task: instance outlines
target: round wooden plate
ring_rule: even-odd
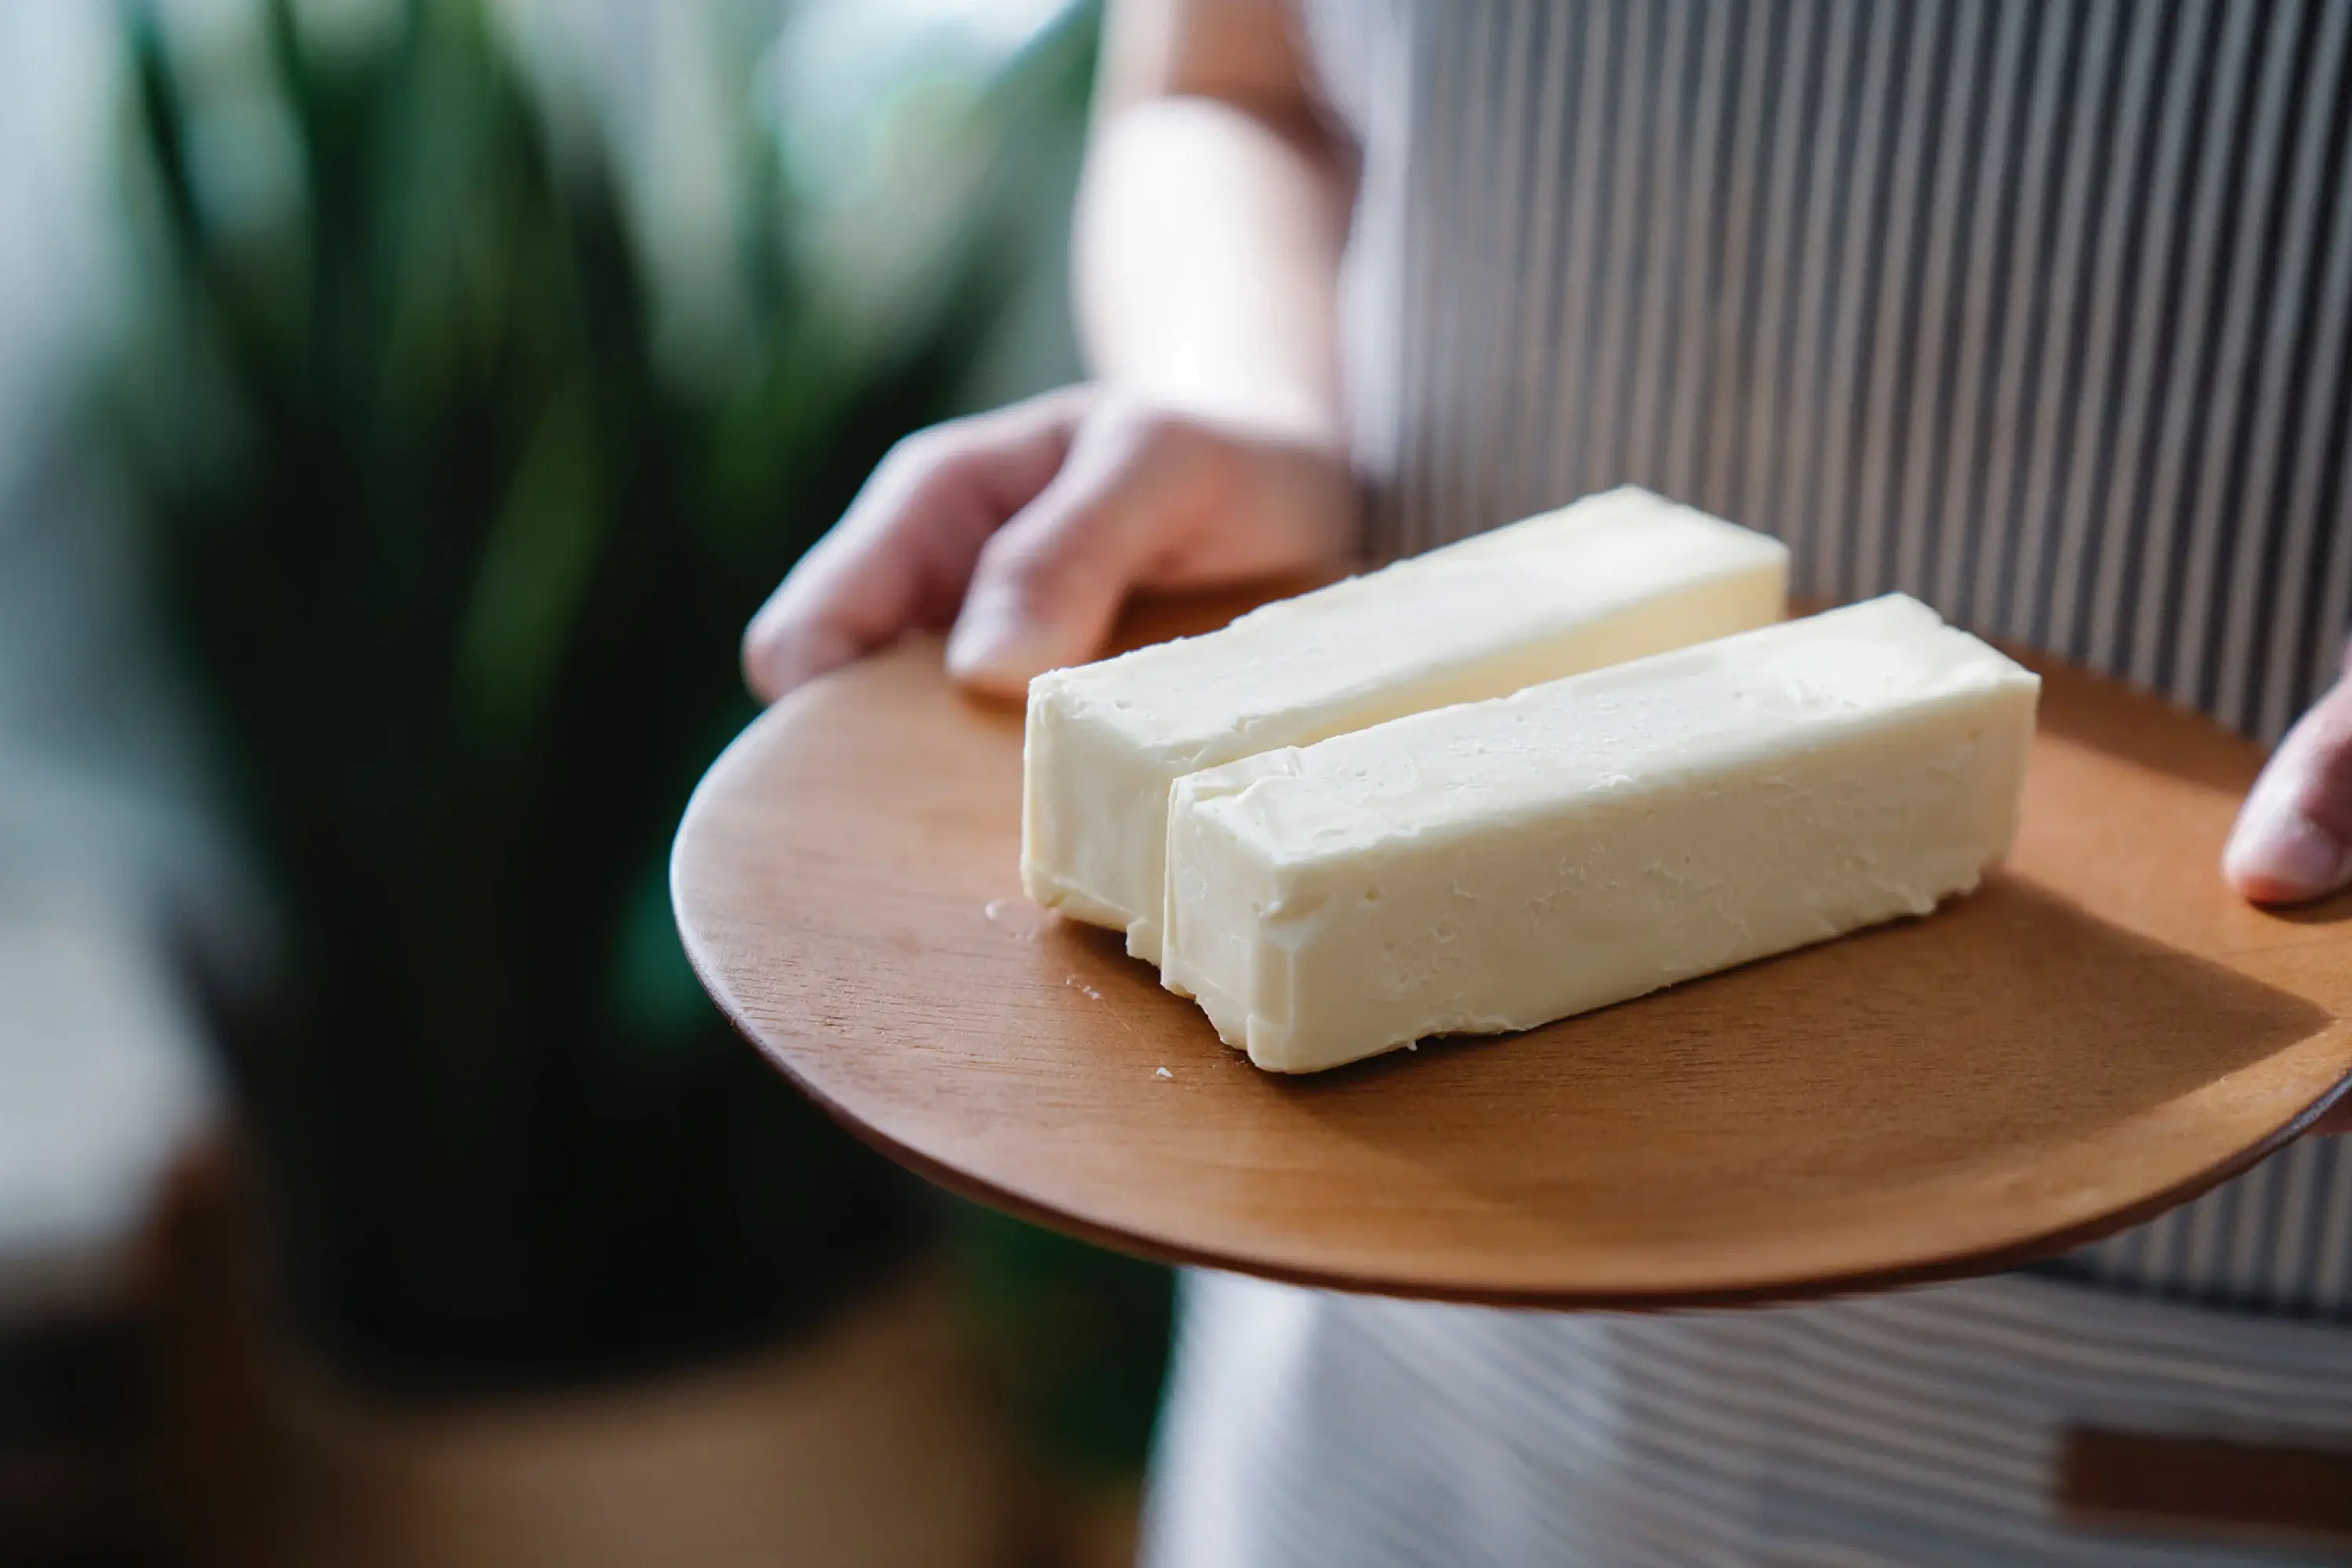
[[[2284,914],[2256,911],[2228,894],[2214,867],[2259,753],[2211,725],[2117,684],[2049,667],[2021,836],[2008,868],[1944,910],[1511,1037],[1449,1040],[1304,1079],[1260,1073],[1107,932],[1060,920],[1026,901],[1017,880],[1022,716],[958,696],[942,677],[937,642],[916,641],[805,688],[750,727],[701,782],[675,845],[672,890],[688,952],[718,1005],[795,1082],[881,1148],[948,1186],[1076,1234],[1161,1258],[1379,1293],[1527,1305],[1661,1306],[1786,1299],[1988,1271],[2061,1250],[2193,1195],[2294,1137],[2343,1090],[2352,1062],[2352,899]],[[1216,624],[1242,605],[1234,601],[1147,609],[1129,641]]]

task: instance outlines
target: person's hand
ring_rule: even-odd
[[[1077,386],[921,431],[901,441],[877,468],[841,521],[802,559],[751,622],[742,644],[744,676],[764,701],[919,628],[952,627],[946,656],[951,675],[970,688],[1015,697],[1038,672],[1096,657],[1129,591],[1205,588],[1342,562],[1356,544],[1356,494],[1337,441],[1311,433],[1216,422],[1135,401],[1097,386]]]
[[[2347,650],[2347,671],[2289,731],[2249,793],[2224,855],[2224,874],[2243,897],[2262,905],[2305,902],[2352,885],[2352,650]],[[2352,1096],[2348,1096],[2311,1130],[2319,1135],[2352,1133]]]

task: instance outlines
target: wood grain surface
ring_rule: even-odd
[[[688,954],[718,1005],[795,1082],[877,1144],[946,1185],[1066,1230],[1154,1257],[1380,1293],[1527,1305],[1642,1307],[1764,1300],[1883,1287],[2005,1268],[2093,1237],[2200,1192],[2297,1133],[2352,1075],[2352,897],[2284,914],[2249,909],[2221,884],[2218,854],[2259,752],[2213,726],[2120,685],[2049,666],[2020,840],[2008,868],[1946,910],[1511,1037],[1448,1040],[1305,1079],[1260,1073],[1108,932],[1062,921],[1026,901],[1017,878],[1022,717],[957,695],[942,676],[937,641],[917,640],[803,689],[753,724],[709,771],[686,815],[673,855],[673,895]],[[1245,600],[1146,606],[1126,628],[1130,642],[1220,623]]]

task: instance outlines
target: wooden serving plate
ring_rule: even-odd
[[[2352,898],[2280,914],[2233,899],[2215,871],[2222,842],[2260,753],[2210,724],[2116,683],[2049,666],[2020,840],[2007,869],[1944,911],[1712,977],[1516,1037],[1440,1041],[1323,1075],[1289,1079],[1256,1070],[1108,932],[1062,921],[1026,901],[1018,880],[1022,715],[958,696],[925,639],[813,683],[757,721],[710,769],[688,809],[673,854],[673,895],[688,952],[718,1005],[793,1081],[875,1143],[942,1184],[1061,1229],[1149,1256],[1356,1290],[1529,1306],[1668,1306],[1789,1299],[1988,1271],[2063,1250],[2194,1195],[2294,1137],[2346,1088],[2352,1055]],[[1129,642],[1222,623],[1247,601],[1151,607],[1129,624]]]

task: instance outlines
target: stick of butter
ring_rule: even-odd
[[[2011,843],[2040,679],[1910,597],[1893,595],[1797,621],[1196,773],[1175,785],[1169,816],[1165,984],[1199,1000],[1224,1039],[1272,1071],[1317,1071],[1435,1035],[1527,1028],[1934,906],[1970,888]]]
[[[1787,552],[1776,540],[1628,487],[1248,614],[1222,630],[1040,676],[1029,685],[1025,731],[1022,874],[1031,898],[1071,916],[1127,931],[1129,952],[1159,963],[1169,787],[1179,776],[1277,747],[1302,745],[1438,706],[1502,696],[1523,687],[1770,623],[1785,614]]]

